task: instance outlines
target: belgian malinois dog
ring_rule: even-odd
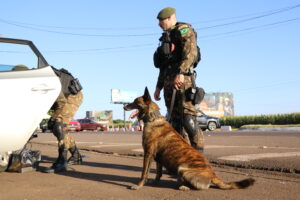
[[[251,178],[236,182],[225,183],[216,175],[211,166],[204,156],[188,144],[164,118],[163,116],[159,114],[159,108],[157,104],[152,101],[146,86],[143,96],[137,98],[131,103],[123,107],[127,111],[135,109],[139,111],[137,116],[139,120],[143,120],[144,124],[143,136],[142,140],[144,152],[143,170],[142,173],[141,178],[138,184],[131,187],[131,189],[137,190],[143,186],[147,179],[151,164],[151,162],[154,158],[157,167],[156,172],[156,177],[153,183],[157,183],[160,179],[162,175],[162,167],[164,167],[170,172],[177,175],[180,185],[179,190],[189,190],[191,187],[195,189],[208,189],[212,184],[221,189],[235,189],[246,188],[254,183],[255,180]]]

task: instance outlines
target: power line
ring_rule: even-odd
[[[248,28],[242,29],[231,31],[214,34],[206,35],[201,36],[202,40],[204,38],[208,38],[217,36],[221,36],[230,34],[242,32],[247,31],[253,30],[261,28],[264,28],[277,25],[286,23],[299,20],[300,18],[292,18],[294,19],[290,19],[282,21],[272,23],[268,24],[261,25],[257,26],[250,27]]]
[[[216,25],[210,26],[199,28],[194,28],[197,30],[202,30],[214,28],[226,26],[235,24],[242,23],[258,19],[269,16],[283,12],[300,7],[300,4],[297,5],[281,9],[270,13],[257,16],[240,20],[227,23],[220,24]]]
[[[145,47],[149,47],[154,45],[153,43],[150,43],[146,44],[142,44],[126,46],[111,47],[103,48],[95,48],[87,49],[69,50],[54,50],[56,51],[46,50],[42,52],[46,53],[64,53],[83,52],[87,52],[104,51],[114,50],[127,49],[136,48]],[[10,51],[0,50],[0,52],[5,53],[18,53],[20,54],[27,53],[29,52],[21,51]]]
[[[147,36],[151,36],[156,35],[161,33],[155,33],[137,34],[114,34],[116,35],[110,34],[90,34],[76,33],[66,32],[50,30],[38,28],[30,27],[23,25],[22,25],[7,21],[7,20],[0,19],[0,22],[12,25],[23,28],[28,29],[45,32],[52,33],[60,34],[65,35],[81,36],[94,37],[136,37]]]
[[[259,12],[248,14],[243,15],[239,16],[228,17],[224,18],[210,19],[212,20],[205,20],[193,22],[190,24],[197,24],[202,23],[200,24],[207,23],[216,22],[220,21],[224,21],[228,20],[235,19],[243,18],[251,16],[260,15],[264,14],[271,13],[282,10],[288,8],[292,7],[290,6],[288,7],[277,9],[267,11]]]
[[[144,29],[155,28],[153,27],[148,26],[140,27],[121,27],[123,28],[117,27],[104,27],[106,28],[100,27],[76,27],[58,26],[46,25],[21,22],[10,20],[3,20],[2,18],[3,21],[14,24],[22,25],[26,25],[40,27],[51,28],[62,29],[81,30],[121,30],[119,29],[126,30],[133,30]],[[247,21],[253,19],[260,18],[266,16],[272,15],[277,13],[282,12],[299,7],[300,5],[300,4],[296,5],[295,5],[278,9],[274,10],[271,10],[257,13],[242,15],[244,16],[237,16],[225,18],[221,18],[217,19],[202,21],[194,22],[191,24],[203,23],[219,21],[222,21],[230,19],[242,18],[244,17],[251,16],[259,14],[260,15],[252,18],[246,19],[245,20]],[[239,20],[238,22],[233,22],[229,24],[235,23],[239,23]],[[211,28],[209,27],[205,27],[201,29]],[[223,26],[223,24],[219,24],[221,25],[215,25],[218,26]]]
[[[79,36],[94,37],[135,37],[152,36],[160,34],[161,33],[155,33],[135,34],[91,34],[77,33],[67,32],[57,31],[39,28],[27,26],[21,24],[27,24],[25,23],[16,22],[5,20],[0,18],[0,22],[4,23],[23,28],[39,31],[51,33],[67,35]],[[299,4],[292,6],[283,8],[278,10],[269,12],[266,14],[260,15],[253,17],[231,22],[210,26],[199,28],[194,28],[197,30],[203,30],[221,27],[242,23],[258,19],[276,14],[294,9],[300,7],[300,4]],[[38,25],[33,25],[36,26]],[[59,27],[62,28],[64,27]]]
[[[149,43],[147,44],[134,45],[128,46],[111,47],[106,48],[102,48],[88,49],[71,50],[67,50],[51,51],[43,51],[46,53],[63,53],[80,52],[85,52],[104,51],[111,50],[128,49],[132,48],[147,47],[155,45],[153,43],[151,44]]]
[[[49,50],[43,52],[52,53],[64,53],[83,52],[90,52],[99,51],[116,50],[133,48],[146,47],[153,46],[156,44],[152,43],[148,43],[146,44],[141,44],[126,46],[113,47],[101,48],[80,49],[76,50],[60,50],[51,51]],[[199,38],[204,39],[212,37],[228,35],[236,33],[259,29],[260,28],[264,28],[277,25],[288,23],[294,21],[300,20],[300,18],[293,18],[295,19],[290,19],[273,23],[256,26],[251,27],[243,29],[236,30],[232,31],[215,34],[208,35],[204,35]],[[25,52],[17,51],[0,51],[0,52],[13,53],[23,53]]]
[[[132,30],[147,29],[154,28],[153,26],[137,27],[121,27],[123,28],[117,27],[104,27],[106,28],[100,27],[75,27],[57,26],[47,25],[37,24],[22,22],[10,20],[3,20],[2,18],[3,21],[14,24],[25,25],[33,26],[38,27],[50,28],[61,29],[79,30],[102,30],[100,31],[107,30],[121,30],[119,29],[126,30]]]

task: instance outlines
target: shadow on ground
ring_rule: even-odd
[[[95,173],[77,171],[71,166],[70,166],[68,171],[64,172],[56,173],[63,176],[64,176],[88,180],[95,181],[121,186],[127,187],[128,189],[133,185],[138,183],[140,179],[140,177],[132,177],[120,175],[107,174]],[[140,172],[142,171],[142,167],[138,167],[134,166],[118,164],[104,163],[88,162],[84,161],[82,165],[93,167],[98,167],[101,172],[100,168],[115,169],[132,171],[136,172]],[[162,180],[157,184],[153,184],[149,183],[149,179],[146,185],[147,186],[165,188],[169,188],[178,189],[178,184],[176,180],[163,180],[163,176],[164,177],[170,177],[170,175],[166,174],[162,176]],[[42,159],[41,163],[52,163],[56,161],[53,157],[43,156],[42,155]],[[156,173],[156,170],[152,169],[151,168],[150,173]],[[124,172],[124,175],[126,175],[126,172]]]

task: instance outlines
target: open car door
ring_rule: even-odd
[[[61,89],[61,84],[59,79],[38,50],[31,41],[6,38],[0,38],[0,54],[6,53],[6,55],[1,55],[0,58],[0,138],[0,154],[4,152],[13,151],[21,149],[27,142],[36,129],[43,118],[55,101],[59,94]],[[18,64],[24,64],[28,66],[28,70],[12,71],[13,66]],[[15,46],[21,46],[27,50],[30,50],[31,55],[22,51],[15,50]],[[13,51],[2,51],[6,46],[9,49],[13,49]],[[10,55],[16,52],[20,54],[19,56]],[[34,62],[28,60],[29,56],[33,58]]]

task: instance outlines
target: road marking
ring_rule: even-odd
[[[142,149],[133,149],[130,151],[140,152],[144,152],[144,150]]]
[[[285,157],[289,157],[300,156],[300,152],[288,152],[284,153],[267,153],[255,154],[251,154],[237,155],[227,156],[219,157],[218,159],[226,160],[231,161],[243,161],[247,162],[253,160],[269,158]]]
[[[97,145],[89,146],[92,147],[98,148],[101,147],[113,147],[124,146],[122,147],[129,146],[141,146],[141,144],[139,143],[107,143],[109,144]]]
[[[298,146],[298,148],[296,147],[280,147],[276,146],[278,147],[262,146],[232,146],[216,145],[206,145],[205,148],[207,149],[222,148],[253,148],[258,149],[256,148],[264,149],[268,148],[269,149],[291,149],[296,150],[300,149]]]
[[[103,144],[103,142],[85,142],[75,141],[76,144]],[[45,143],[59,143],[56,141],[44,141],[46,142],[42,142]]]

